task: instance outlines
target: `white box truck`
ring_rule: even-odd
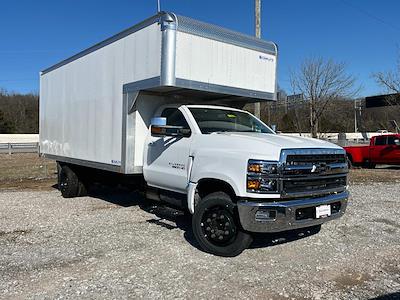
[[[96,181],[140,183],[149,199],[164,201],[191,212],[193,232],[200,246],[206,251],[217,255],[230,256],[239,255],[251,242],[253,232],[276,232],[307,227],[319,228],[322,223],[342,216],[345,211],[348,197],[346,156],[342,148],[324,141],[276,134],[264,123],[249,113],[239,109],[249,102],[276,100],[276,84],[277,48],[275,44],[216,26],[166,12],[162,12],[92,47],[41,72],[40,81],[40,154],[57,162],[59,187],[64,198],[84,195],[89,185]]]

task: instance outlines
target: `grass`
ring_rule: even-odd
[[[51,187],[56,181],[56,165],[55,161],[50,160],[40,157],[35,153],[17,153],[12,155],[4,154],[0,154],[0,189],[14,189],[12,188],[21,189],[28,188],[33,189],[47,187]]]

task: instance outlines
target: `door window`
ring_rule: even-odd
[[[389,136],[388,139],[388,145],[396,145],[395,140],[400,138],[393,136]]]
[[[167,108],[162,112],[161,117],[165,117],[167,120],[167,125],[174,126],[180,126],[184,128],[185,129],[190,129],[190,128],[184,116],[180,110],[176,108]]]
[[[386,137],[377,137],[375,140],[375,145],[378,146],[382,145],[386,145]]]

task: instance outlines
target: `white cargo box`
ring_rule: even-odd
[[[82,52],[43,71],[40,77],[40,151],[43,156],[59,160],[127,174],[141,173],[144,141],[147,134],[151,117],[160,105],[170,102],[224,103],[270,100],[276,100],[276,78],[277,50],[275,44],[219,27],[170,13],[162,12]]]

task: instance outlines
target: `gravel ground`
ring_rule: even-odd
[[[104,190],[90,197],[63,199],[57,190],[33,191],[0,191],[0,299],[48,299],[61,298],[78,299],[109,298],[118,299],[149,298],[153,299],[176,298],[248,298],[271,299],[368,299],[376,297],[380,299],[400,299],[400,223],[398,215],[400,208],[400,183],[374,183],[351,185],[352,197],[344,218],[325,224],[317,235],[301,232],[258,236],[251,248],[234,258],[221,258],[204,253],[198,249],[191,232],[188,218],[171,209],[149,206],[138,194],[119,191]]]

